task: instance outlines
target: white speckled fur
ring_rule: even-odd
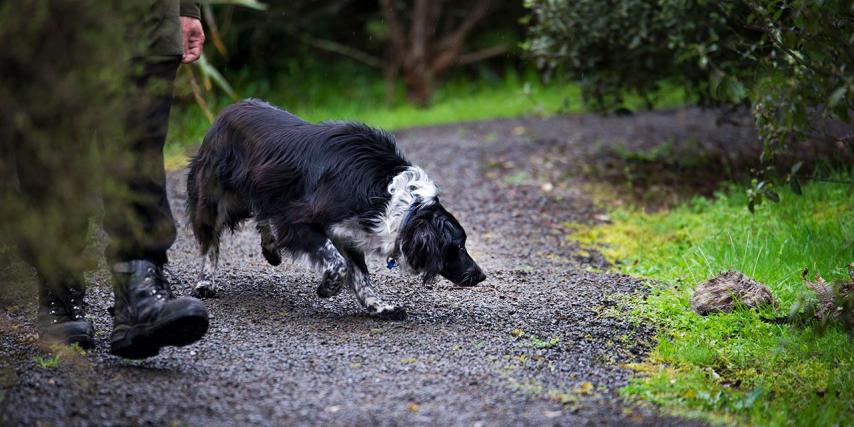
[[[399,263],[405,270],[408,266],[396,247],[401,226],[410,206],[417,202],[427,205],[433,204],[440,191],[422,168],[411,166],[393,178],[387,188],[390,199],[383,214],[377,220],[377,225],[369,231],[364,229],[356,219],[346,220],[332,226],[330,230],[332,236],[337,240],[346,241],[355,245],[365,253],[385,257],[397,255]]]

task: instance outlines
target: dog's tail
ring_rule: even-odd
[[[198,152],[191,161],[187,181],[187,212],[193,231],[203,256],[212,248],[218,250],[220,236],[225,227],[233,230],[245,219],[252,216],[245,190],[247,167],[245,151],[246,147],[239,132],[230,126],[227,109],[214,123],[206,135]]]

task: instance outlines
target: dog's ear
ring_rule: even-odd
[[[423,275],[423,283],[430,283],[443,269],[443,257],[441,241],[437,227],[427,218],[422,217],[413,219],[403,230],[401,244],[401,250],[410,268]]]

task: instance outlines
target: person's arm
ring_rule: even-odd
[[[182,63],[190,63],[196,61],[201,55],[205,37],[201,21],[201,13],[199,3],[194,1],[182,0],[180,4],[180,19],[182,32],[183,50]]]

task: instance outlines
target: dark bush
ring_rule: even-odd
[[[529,36],[525,48],[548,76],[557,73],[582,83],[585,102],[598,110],[609,111],[622,106],[624,93],[636,93],[650,100],[664,82],[680,86],[700,104],[750,104],[768,154],[791,137],[803,138],[822,133],[819,117],[850,123],[854,85],[854,3],[847,0],[742,0],[726,2],[689,0],[525,0],[529,11]],[[834,138],[852,145],[854,133]]]

